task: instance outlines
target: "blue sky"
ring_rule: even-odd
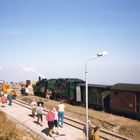
[[[11,0],[0,0],[0,68],[0,79],[7,81],[22,81],[28,79],[37,80],[39,73],[48,79],[53,78],[79,78],[84,80],[85,76],[85,61],[96,56],[97,53],[104,50],[109,52],[108,56],[95,59],[88,64],[88,81],[91,83],[105,84],[126,83],[140,83],[140,7],[140,1],[136,0],[135,1],[129,0]]]

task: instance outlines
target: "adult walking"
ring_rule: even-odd
[[[23,86],[22,84],[21,89],[20,91],[23,96],[25,96],[26,92],[24,85]]]
[[[43,109],[42,104],[38,104],[40,105],[36,108],[37,116],[37,123],[41,125],[42,126],[43,126],[42,122],[43,120]],[[40,121],[41,121],[41,122],[40,123]]]
[[[53,111],[55,115],[54,120],[54,132],[58,135],[59,134],[58,129],[58,112],[54,106]]]
[[[28,96],[29,94],[29,92],[28,85],[25,85],[25,96]]]
[[[9,105],[12,106],[12,103],[13,97],[12,93],[9,93],[7,96],[8,102],[9,100]]]
[[[64,114],[65,106],[63,100],[62,100],[58,106],[58,125],[61,127],[63,127],[64,118]]]
[[[51,137],[54,132],[54,123],[55,115],[53,111],[53,109],[52,109],[48,111],[46,115],[46,119],[48,123],[49,133]]]
[[[7,99],[4,95],[4,93],[1,97],[1,107],[5,107],[5,103],[7,103]]]
[[[32,117],[34,118],[36,110],[37,104],[36,100],[34,98],[32,102],[31,101],[32,113]]]

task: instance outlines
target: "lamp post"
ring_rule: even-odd
[[[86,85],[85,83],[86,91],[86,140],[88,140],[88,72],[87,68],[88,62],[92,60],[102,56],[106,56],[108,53],[105,51],[101,52],[96,54],[98,55],[94,57],[87,60],[85,64],[85,81]]]

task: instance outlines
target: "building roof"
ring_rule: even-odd
[[[111,90],[124,91],[138,92],[140,92],[140,84],[133,84],[123,83],[119,83],[114,85],[109,89]]]

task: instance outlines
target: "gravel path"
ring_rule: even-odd
[[[0,107],[0,111],[1,110],[16,120],[20,123],[22,124],[28,129],[39,134],[43,139],[48,140],[83,140],[83,133],[79,130],[76,129],[72,127],[67,125],[68,124],[64,124],[64,126],[63,128],[59,128],[59,131],[60,135],[58,135],[58,136],[54,134],[53,137],[47,136],[47,134],[46,133],[48,129],[47,122],[45,118],[45,116],[43,116],[43,126],[38,125],[36,122],[37,118],[33,118],[30,116],[31,112],[32,111],[28,109],[20,106],[16,104],[12,103],[14,104],[11,106],[10,106],[6,104],[5,103],[5,107]]]

